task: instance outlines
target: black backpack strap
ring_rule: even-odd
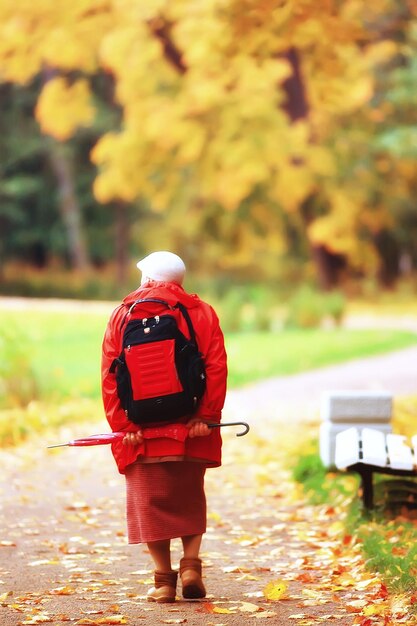
[[[123,358],[123,355],[120,355],[120,356],[114,359],[111,364],[109,370],[110,373],[115,373],[116,370],[119,365],[123,366],[124,364],[125,366],[125,362]]]
[[[189,330],[190,336],[190,338],[193,344],[197,347],[196,335],[195,332],[189,313],[187,309],[182,303],[178,302],[176,306],[181,312],[185,319]]]

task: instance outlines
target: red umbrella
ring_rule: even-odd
[[[75,439],[63,444],[48,446],[48,448],[53,448],[69,446],[90,446],[108,444],[123,439],[126,434],[125,432],[112,432],[114,433],[99,434],[88,436],[89,437]],[[185,441],[188,435],[188,430],[186,426],[182,424],[177,424],[161,427],[149,428],[143,429],[143,438],[150,439],[161,437],[168,437],[180,441]],[[249,425],[245,422],[231,422],[229,423],[212,423],[208,424],[209,428],[213,428],[240,425],[246,429],[235,436],[242,436],[249,432]]]

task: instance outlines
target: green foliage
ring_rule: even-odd
[[[25,407],[6,409],[0,410],[0,446],[5,447],[18,445],[30,438],[50,430],[57,430],[67,425],[71,427],[72,434],[76,429],[77,424],[97,422],[102,416],[102,407],[100,401],[83,398],[67,399],[58,403],[32,401]]]
[[[18,259],[37,267],[51,266],[57,258],[64,267],[69,261],[70,242],[59,207],[59,197],[64,193],[50,163],[53,158],[50,140],[42,135],[33,115],[41,79],[38,77],[24,87],[7,83],[0,84],[0,149],[2,156],[0,171],[0,229],[3,236],[0,245],[0,259],[3,264]],[[92,263],[100,265],[111,261],[113,254],[113,231],[114,217],[111,204],[105,209],[93,198],[92,183],[96,172],[89,159],[89,154],[98,133],[113,127],[118,124],[118,110],[106,101],[110,79],[103,76],[94,81],[99,116],[94,127],[79,134],[64,147],[66,153],[77,199],[81,209],[81,217],[88,242],[89,255]],[[7,293],[27,294],[30,286],[23,281],[14,281]],[[51,295],[59,295],[60,291],[52,291]]]
[[[117,284],[116,270],[112,264],[108,265],[106,269],[83,273],[66,271],[61,267],[51,267],[46,271],[16,264],[10,264],[5,268],[3,278],[0,282],[0,295],[19,296],[31,298],[55,298],[85,300],[119,300],[127,293],[126,285]],[[131,280],[132,291],[137,284],[137,270]]]
[[[328,472],[324,466],[317,452],[303,455],[297,457],[297,461],[292,469],[292,475],[295,481],[302,485],[306,495],[312,504],[329,504],[333,505],[343,497],[344,499],[348,494],[352,495],[352,490],[354,486],[338,473]]]
[[[257,284],[233,285],[229,283],[222,292],[221,297],[207,297],[213,303],[220,319],[222,327],[226,332],[245,332],[270,331],[281,325],[282,311],[282,304],[280,304],[280,295],[272,286]]]
[[[367,566],[373,571],[377,571],[386,582],[388,588],[395,592],[412,592],[416,590],[417,559],[417,530],[413,524],[401,522],[387,522],[382,519],[368,523],[364,523],[359,527],[358,537],[362,543],[362,549],[367,562]]]
[[[334,324],[339,325],[341,322],[346,309],[346,300],[342,293],[338,291],[328,292],[321,292],[308,285],[304,285],[297,290],[291,298],[288,304],[288,309],[285,324],[289,328],[293,327],[300,328],[314,328],[319,326],[327,319],[332,320]]]
[[[35,359],[33,343],[27,335],[22,327],[18,328],[11,325],[2,325],[0,328],[0,354],[2,355],[0,361],[0,408],[6,406],[19,406],[24,407],[33,399],[38,397],[39,393],[39,388],[37,375],[35,371],[34,364]]]

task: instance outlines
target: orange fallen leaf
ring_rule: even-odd
[[[304,573],[297,575],[295,579],[303,583],[309,583],[314,582],[314,578],[313,577],[310,573],[306,572],[307,573]]]
[[[128,623],[128,619],[122,615],[111,615],[94,620],[87,618],[83,618],[75,623],[79,626],[103,625],[112,625],[116,626],[126,624]]]
[[[232,610],[227,608],[221,608],[210,602],[205,602],[201,609],[197,609],[198,612],[205,612],[213,614],[232,614],[236,613],[236,610]]]
[[[388,591],[386,585],[382,584],[381,584],[380,588],[376,595],[374,596],[377,598],[385,599],[389,596]]]
[[[76,593],[75,589],[69,586],[61,586],[63,587],[58,587],[51,590],[50,591],[51,594],[56,595],[72,595]]]
[[[121,615],[111,615],[113,616],[109,616],[97,619],[95,622],[96,624],[107,625],[112,625],[127,624],[128,622],[127,618],[125,616]]]
[[[287,583],[281,579],[276,580],[272,581],[264,588],[263,593],[266,599],[270,601],[278,601],[284,598],[286,594],[288,587]]]

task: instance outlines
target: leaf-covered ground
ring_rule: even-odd
[[[152,564],[144,546],[127,546],[124,512],[124,479],[117,473],[108,447],[44,450],[45,441],[38,440],[12,451],[1,453],[0,564],[0,623],[5,626],[18,626],[25,624],[83,625],[118,624],[203,624],[207,626],[254,624],[260,619],[275,624],[302,626],[325,624],[372,626],[414,623],[408,599],[390,596],[380,580],[366,570],[359,547],[344,531],[340,511],[329,503],[324,506],[309,506],[290,479],[287,467],[288,452],[299,432],[272,426],[261,434],[254,427],[247,437],[237,438],[229,431],[224,433],[224,466],[208,472],[209,527],[203,546],[204,571],[209,595],[205,601],[184,601],[180,597],[174,605],[157,605],[146,602],[146,592],[152,580]],[[174,543],[174,562],[180,559],[179,544]],[[299,439],[303,442],[307,426],[303,425]],[[96,424],[91,432],[106,428]]]

